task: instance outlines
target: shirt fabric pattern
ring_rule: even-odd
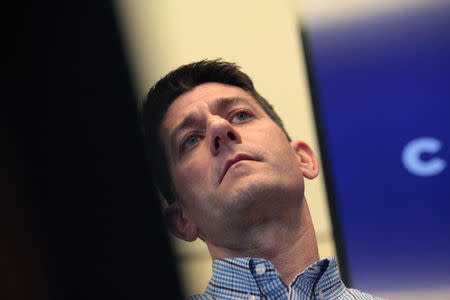
[[[359,290],[347,288],[342,281],[340,277],[337,262],[332,256],[315,263],[307,268],[301,273],[297,275],[288,287],[284,284],[272,263],[264,259],[258,258],[230,258],[215,260],[213,262],[213,274],[204,294],[195,295],[189,298],[190,300],[223,299],[244,299],[248,300],[271,299],[302,300],[309,300],[338,299],[336,300],[382,299],[360,291]]]

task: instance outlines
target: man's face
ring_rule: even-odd
[[[263,222],[271,218],[283,218],[296,204],[291,202],[301,202],[304,193],[302,172],[299,166],[299,157],[284,133],[249,94],[238,87],[217,83],[205,83],[178,97],[168,109],[161,125],[160,134],[165,146],[169,169],[184,213],[198,228],[201,235],[207,240],[219,244],[233,243],[236,236],[242,230],[256,222]]]

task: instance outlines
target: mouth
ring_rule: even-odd
[[[221,183],[224,177],[231,166],[241,161],[245,160],[256,161],[256,159],[249,155],[245,154],[237,154],[237,155],[226,161],[222,174],[221,178],[220,176],[219,184]]]

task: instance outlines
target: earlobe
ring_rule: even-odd
[[[319,170],[319,163],[310,147],[306,143],[302,141],[297,140],[291,142],[291,146],[298,156],[300,167],[302,170],[304,177],[309,179],[313,179],[318,176]]]
[[[165,211],[165,217],[170,231],[177,237],[183,240],[190,242],[196,240],[199,235],[199,230],[197,226],[189,220],[189,218],[185,215],[181,206],[178,201],[173,202]]]

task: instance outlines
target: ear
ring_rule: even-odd
[[[319,165],[317,160],[312,150],[306,143],[302,141],[297,140],[290,142],[291,146],[298,156],[301,169],[305,178],[314,179],[318,175],[319,171]]]
[[[186,216],[181,205],[180,205],[179,201],[176,201],[170,205],[166,208],[165,213],[165,217],[170,231],[177,237],[183,240],[190,242],[196,240],[199,235],[199,230],[197,226]]]

